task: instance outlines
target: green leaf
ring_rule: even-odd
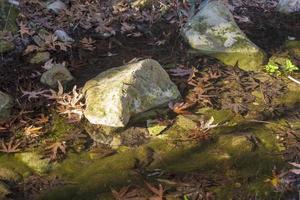
[[[285,71],[289,73],[299,70],[299,68],[295,65],[294,65],[290,59],[286,59]]]
[[[280,69],[278,65],[276,63],[270,62],[265,66],[266,73],[267,72],[271,74],[281,75]]]

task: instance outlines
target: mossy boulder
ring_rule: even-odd
[[[280,0],[277,6],[277,10],[280,12],[287,14],[293,13],[298,12],[296,13],[300,12],[300,1],[298,0]]]
[[[9,117],[12,105],[12,98],[8,95],[0,91],[0,120],[3,119],[5,119]]]
[[[249,71],[260,71],[265,61],[265,55],[263,51],[248,39],[235,22],[233,16],[228,8],[223,2],[216,0],[210,0],[201,4],[200,9],[197,14],[190,19],[183,28],[182,33],[183,36],[189,44],[195,51],[196,54],[202,54],[209,55],[218,59],[227,65],[235,66],[237,64],[241,69]]]
[[[138,62],[115,68],[110,69],[100,74],[86,83],[83,89],[86,100],[86,108],[84,114],[91,124],[99,124],[114,127],[122,127],[126,126],[132,116],[133,116],[164,104],[172,100],[180,98],[181,96],[175,84],[170,79],[166,72],[157,61],[151,59],[147,59]]]
[[[46,85],[51,86],[49,87],[54,88],[58,85],[58,81],[59,81],[63,84],[65,84],[73,80],[74,79],[69,70],[63,65],[58,64],[58,65],[53,66],[53,67],[42,74],[41,78],[41,82]]]

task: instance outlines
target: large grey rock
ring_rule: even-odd
[[[0,91],[0,119],[4,119],[9,117],[11,108],[12,106],[12,98],[8,95]]]
[[[41,78],[41,82],[53,88],[55,88],[57,85],[59,80],[62,84],[64,84],[74,79],[73,78],[73,77],[69,71],[64,65],[60,64],[57,64],[42,74]]]
[[[291,13],[300,12],[300,0],[280,0],[277,6],[277,10],[280,12],[288,14]]]
[[[151,59],[147,59],[138,62],[115,68],[106,71],[100,74],[86,83],[83,90],[85,92],[86,102],[86,108],[84,114],[87,119],[93,124],[99,124],[114,127],[124,127],[129,121],[130,117],[168,102],[175,99],[180,98],[180,94],[175,84],[170,79],[166,72],[157,61]]]
[[[209,0],[202,4],[198,13],[187,22],[182,31],[183,36],[192,48],[198,53],[209,55],[218,59],[228,65],[235,65],[237,62],[239,67],[247,71],[260,70],[265,60],[265,56],[262,50],[261,50],[253,43],[248,39],[235,22],[232,14],[225,4],[219,0]]]

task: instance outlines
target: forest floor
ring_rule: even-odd
[[[226,66],[214,59],[204,55],[195,56],[190,54],[189,48],[180,36],[180,29],[189,17],[189,4],[184,1],[161,1],[152,7],[141,10],[128,6],[125,2],[113,5],[112,1],[102,1],[98,4],[93,1],[65,1],[69,11],[59,14],[44,8],[39,1],[28,0],[20,2],[20,13],[17,19],[19,31],[5,34],[16,44],[15,50],[1,55],[0,76],[0,90],[9,94],[16,100],[10,118],[0,123],[0,181],[10,189],[6,199],[149,199],[157,200],[168,199],[297,199],[299,181],[300,145],[300,91],[299,86],[284,77],[270,75],[265,72],[246,72],[235,66]],[[54,95],[60,95],[64,100],[71,99],[79,93],[85,82],[107,69],[120,66],[132,61],[152,57],[163,66],[179,89],[183,97],[183,101],[170,108],[164,108],[156,112],[152,119],[167,127],[163,133],[167,138],[150,140],[148,135],[139,136],[139,131],[128,138],[123,146],[118,149],[95,145],[87,132],[85,120],[73,115],[69,111],[75,108],[83,109],[79,101],[76,105],[64,104]],[[298,15],[288,16],[275,11],[276,1],[243,1],[235,3],[229,1],[232,11],[239,26],[252,42],[261,48],[270,56],[286,53],[285,42],[289,36],[300,41],[300,19]],[[64,62],[76,80],[64,91],[50,90],[40,82],[40,76],[50,64]],[[36,52],[49,51],[51,60],[45,63],[32,64],[28,61]],[[65,30],[75,40],[72,44],[61,42],[52,34],[57,29]],[[21,180],[8,180],[2,177],[2,168],[10,168],[23,176]],[[36,152],[42,156],[33,161],[43,164],[28,164],[27,153]],[[140,121],[130,124],[133,128],[145,128],[145,123]],[[208,129],[203,131],[204,121],[200,121],[200,116],[205,118]],[[33,38],[38,35],[42,40],[38,45]],[[300,66],[300,59],[293,58],[294,65]],[[300,79],[300,73],[295,73],[294,77]],[[45,30],[49,33],[42,37]],[[215,121],[209,121],[213,115]],[[167,10],[162,14],[162,7]],[[219,124],[215,129],[212,124]]]

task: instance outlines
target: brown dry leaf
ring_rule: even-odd
[[[185,111],[195,105],[195,103],[193,102],[189,103],[191,102],[180,102],[182,103],[169,104],[169,108],[173,110],[172,111],[176,113],[177,114],[192,114],[188,111]]]
[[[22,141],[18,140],[13,137],[13,139],[12,137],[8,143],[3,142],[5,141],[3,140],[1,140],[1,145],[0,152],[9,153],[15,153],[20,151],[20,149],[19,148],[22,143]]]
[[[50,160],[53,161],[57,160],[59,155],[60,154],[65,155],[66,153],[66,149],[67,147],[64,141],[60,142],[56,142],[45,148],[47,152],[48,150],[50,154]]]
[[[125,186],[127,187],[123,187],[118,191],[117,191],[113,189],[112,190],[113,197],[117,200],[140,200],[142,199],[138,197],[139,195],[138,196],[138,191],[139,190],[135,189],[130,190],[130,186]]]
[[[26,24],[25,24],[21,21],[19,25],[20,27],[20,28],[19,32],[22,38],[26,35],[30,36],[34,34],[34,32],[29,29]]]
[[[35,124],[39,125],[48,123],[49,121],[49,117],[44,115],[45,114],[41,114],[40,116],[35,123]]]
[[[28,127],[25,127],[24,131],[25,135],[29,137],[34,137],[32,138],[40,136],[42,132],[42,128],[44,127],[36,127],[32,125]]]
[[[89,38],[84,37],[81,41],[80,39],[80,43],[82,47],[83,48],[87,50],[92,51],[96,49],[96,47],[94,46],[96,42],[96,41],[89,37]]]
[[[164,193],[165,191],[162,185],[160,183],[158,188],[157,188],[153,186],[146,182],[145,185],[146,183],[146,185],[149,189],[155,196],[149,198],[149,200],[163,200],[164,198]]]
[[[122,27],[121,26],[121,31],[122,33],[133,32],[131,31],[135,30],[135,26],[133,25],[131,25],[125,22],[121,23]]]
[[[59,41],[57,36],[53,35],[55,34],[52,34],[44,36],[45,44],[46,49],[51,50],[55,50],[53,51],[57,50],[57,47],[60,49],[58,50],[67,51],[67,48],[71,48],[71,44],[64,42]]]
[[[35,51],[37,51],[41,49],[41,48],[35,45],[28,45],[23,53],[23,55],[26,55]]]

